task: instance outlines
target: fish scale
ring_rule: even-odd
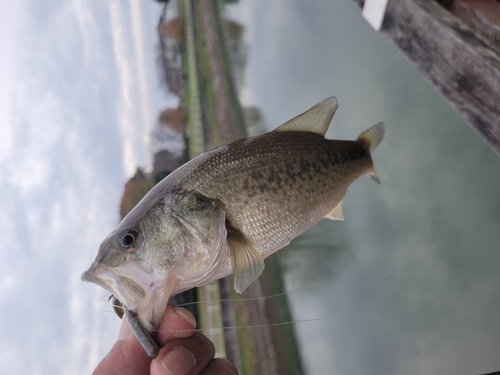
[[[328,140],[314,133],[302,132],[276,132],[227,146],[215,150],[210,161],[210,169],[202,161],[197,168],[193,168],[190,176],[185,183],[173,176],[179,186],[188,189],[192,178],[204,182],[193,185],[194,190],[205,196],[223,202],[226,214],[264,257],[285,244],[323,217],[340,202],[349,184],[373,167],[369,151],[361,141],[351,142]],[[206,172],[210,170],[217,171],[212,174]],[[230,180],[230,185],[222,183]],[[317,160],[324,160],[323,164]],[[270,160],[273,164],[267,165]]]

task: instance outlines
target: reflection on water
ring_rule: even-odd
[[[340,105],[328,137],[354,139],[362,130],[382,119],[386,124],[386,137],[374,155],[375,166],[382,183],[379,187],[367,178],[358,179],[350,189],[343,204],[345,223],[323,221],[278,253],[285,267],[290,296],[295,319],[319,318],[323,321],[296,325],[306,370],[311,374],[475,374],[500,370],[500,271],[500,161],[383,35],[374,33],[361,17],[359,9],[350,1],[319,0],[311,3],[295,0],[284,3],[256,0],[231,7],[230,14],[246,25],[250,46],[247,85],[243,92],[243,100],[260,108],[269,127],[273,127],[330,95],[337,95]],[[330,281],[310,288],[298,288],[326,279]]]
[[[323,220],[309,229],[307,233],[293,240],[289,246],[282,252],[281,260],[285,267],[285,272],[287,276],[287,285],[289,290],[297,290],[301,291],[307,288],[307,293],[317,293],[315,285],[331,284],[341,271],[334,265],[345,264],[349,264],[352,260],[352,253],[349,248],[346,237],[342,231],[343,223],[339,222],[333,225],[331,221]]]

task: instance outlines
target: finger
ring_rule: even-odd
[[[214,358],[208,365],[199,375],[238,375],[238,371],[235,365],[226,359],[220,358]]]
[[[150,366],[151,360],[147,355],[135,338],[135,335],[130,335],[128,339],[117,341],[105,358],[99,363],[98,367],[94,370],[93,375],[107,375],[127,373],[127,372],[135,374],[148,374]]]
[[[213,358],[215,354],[215,348],[212,342],[206,337],[197,331],[191,337],[173,340],[167,343],[160,351],[159,356],[151,363],[151,375],[193,375],[200,374],[201,372]]]
[[[118,340],[108,354],[95,370],[94,375],[120,373],[125,369],[137,374],[147,374],[150,368],[151,360],[133,334],[127,319],[122,319],[119,333]],[[168,341],[173,339],[189,337],[193,334],[196,322],[193,316],[185,309],[172,306],[168,306],[160,325],[160,331],[156,339],[159,344],[163,345]]]
[[[176,307],[168,305],[159,327],[157,334],[152,336],[157,336],[155,341],[157,341],[160,345],[164,345],[168,341],[175,338],[189,337],[193,333],[196,326],[196,321],[193,315],[187,310],[181,307]],[[127,320],[128,319],[122,319],[121,325],[119,330],[118,341],[126,341],[132,334],[132,330]]]
[[[132,331],[129,323],[128,323],[127,319],[122,319],[119,331],[118,340],[119,341],[124,341],[128,339],[128,338],[132,333]]]
[[[159,346],[165,345],[168,341],[179,338],[189,337],[194,333],[194,329],[196,326],[196,321],[193,315],[188,310],[181,307],[175,307],[171,305],[168,305],[161,322],[160,325],[156,340]]]

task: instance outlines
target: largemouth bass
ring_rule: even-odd
[[[233,274],[235,290],[240,293],[259,276],[264,268],[264,259],[285,246],[294,238],[323,218],[343,220],[341,202],[350,184],[363,174],[369,174],[378,182],[370,155],[383,138],[384,128],[381,122],[364,132],[354,141],[329,140],[324,137],[337,107],[337,100],[331,97],[272,131],[260,136],[239,140],[204,153],[173,172],[153,188],[102,243],[94,263],[82,276],[82,280],[94,282],[109,291],[127,308],[136,312],[140,323],[151,330],[159,325],[170,296],[228,275]]]

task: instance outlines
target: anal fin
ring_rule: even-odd
[[[325,217],[331,220],[339,220],[344,221],[343,212],[342,213],[341,203],[339,202],[333,209],[333,210],[328,213]]]
[[[254,281],[260,276],[264,268],[264,261],[256,249],[251,244],[241,233],[231,230],[228,234],[227,238],[229,247],[233,271],[234,288],[237,293],[241,293]]]

